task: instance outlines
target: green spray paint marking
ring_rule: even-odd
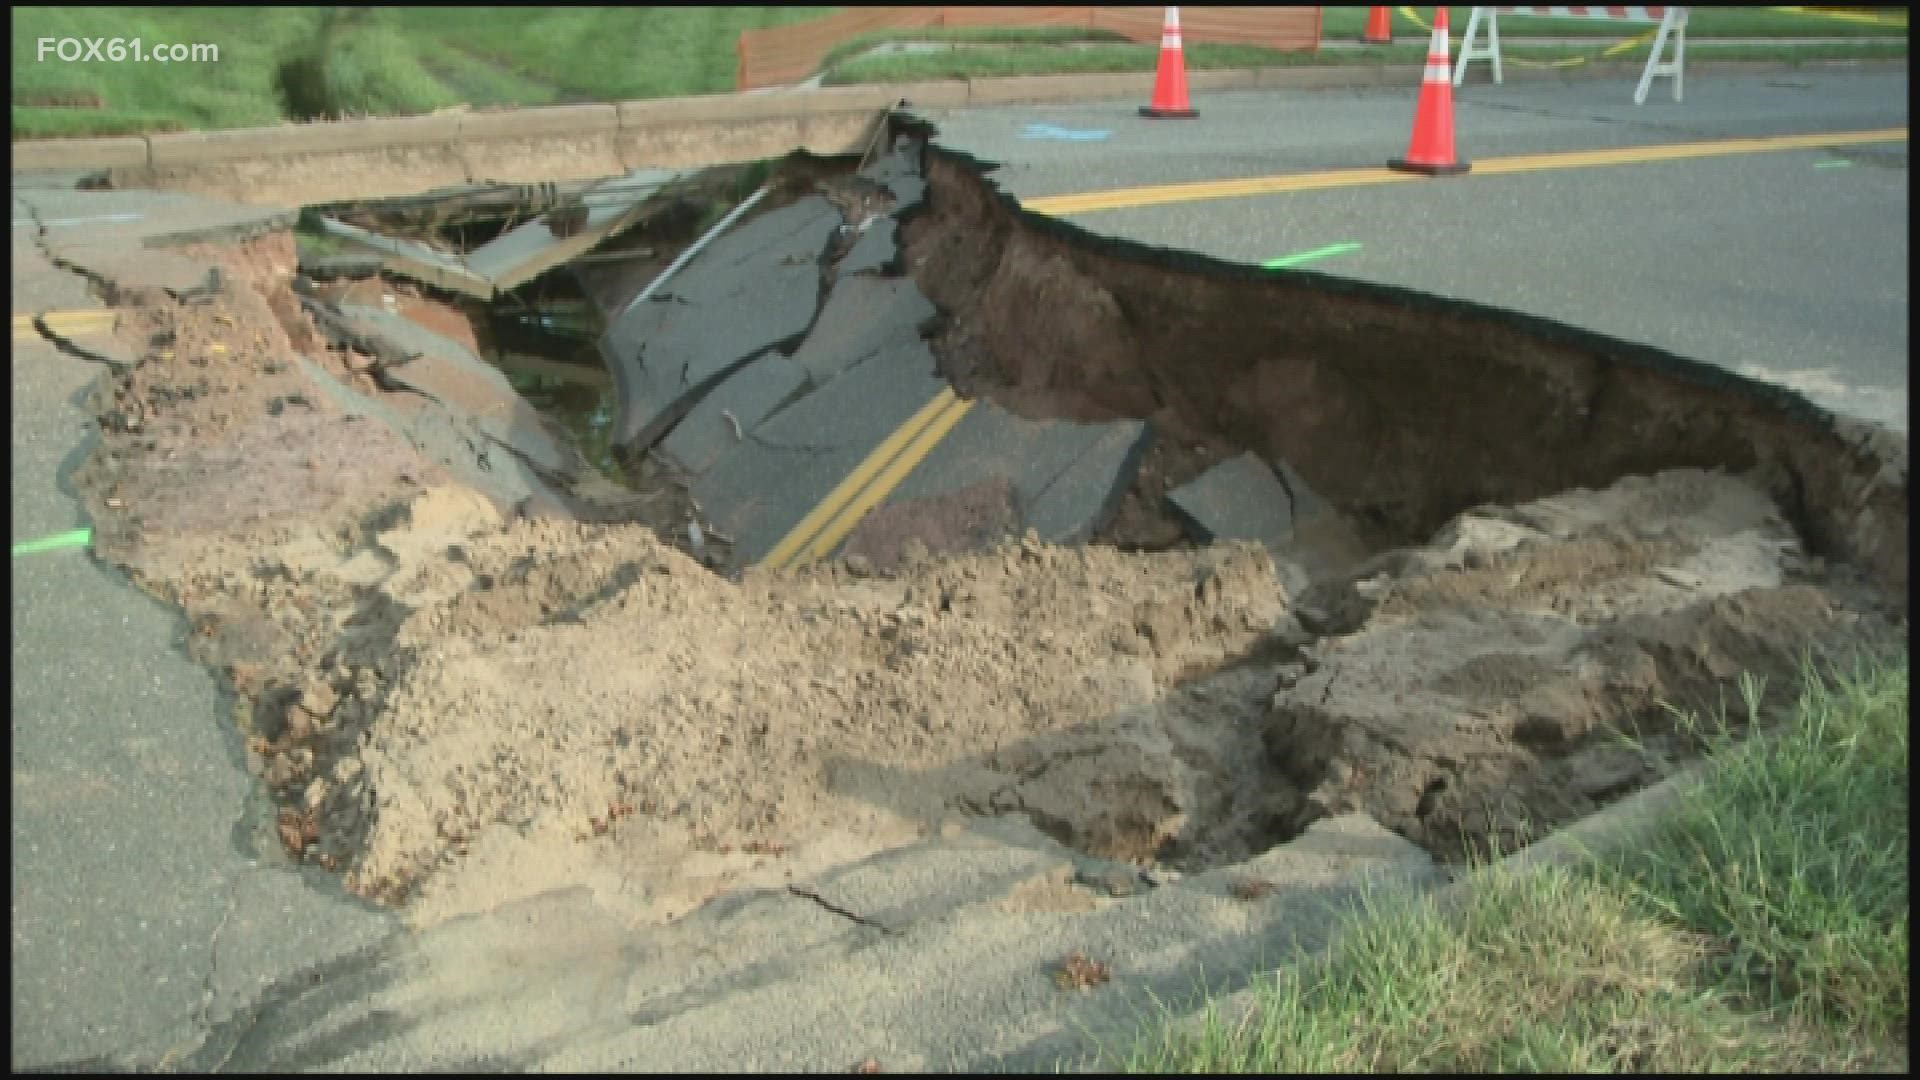
[[[38,539],[12,545],[12,556],[15,557],[68,547],[83,547],[90,543],[91,535],[91,528],[80,528]]]
[[[1818,169],[1850,167],[1853,163],[1848,160],[1827,160],[1814,163],[1813,167]]]
[[[1342,242],[1265,261],[1260,265],[1267,269],[1278,269],[1292,267],[1306,262],[1360,250],[1362,246],[1359,242]]]

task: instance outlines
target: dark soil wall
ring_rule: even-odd
[[[1795,393],[1661,350],[1512,311],[1308,272],[1275,272],[1098,236],[1061,221],[1026,212],[984,177],[993,165],[929,144],[927,205],[903,227],[905,264],[946,317],[934,346],[960,392],[985,395],[1025,416],[1145,417],[1176,438],[1225,441],[1291,463],[1310,485],[1387,544],[1422,539],[1451,515],[1476,504],[1520,502],[1575,486],[1602,487],[1620,476],[1685,466],[1756,472],[1818,553],[1857,564],[1881,586],[1904,598],[1908,576],[1908,439],[1874,425],[1835,417]],[[903,120],[900,129],[932,140],[932,126]]]

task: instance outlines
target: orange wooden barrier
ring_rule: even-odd
[[[886,31],[958,27],[1041,27],[1072,26],[1108,30],[1140,44],[1159,43],[1164,9],[1154,7],[854,7],[815,20],[783,26],[743,31],[738,39],[738,90],[798,83],[813,74],[834,46],[861,36]],[[1321,34],[1320,7],[1181,7],[1182,39],[1188,42],[1248,44],[1289,51],[1316,51]]]

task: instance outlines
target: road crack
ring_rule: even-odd
[[[196,1012],[196,1020],[204,1027],[209,1026],[209,1014],[216,992],[214,983],[218,968],[218,948],[220,940],[237,907],[237,896],[244,877],[243,873],[236,876],[228,892],[227,900],[221,917],[209,939],[209,958],[201,1002]]]
[[[874,928],[887,935],[899,935],[902,930],[888,926],[850,910],[837,905],[815,892],[796,885],[788,884],[787,891],[793,895],[808,899],[825,909],[858,924]]]
[[[207,967],[200,1000],[194,1010],[192,1021],[197,1031],[181,1042],[168,1049],[154,1066],[155,1072],[173,1072],[185,1056],[205,1047],[212,1034],[210,1011],[217,994],[215,982],[219,963],[219,943],[237,907],[238,894],[245,874],[236,875],[228,891],[222,914],[209,938]],[[226,1064],[237,1042],[207,1071],[217,1072]]]

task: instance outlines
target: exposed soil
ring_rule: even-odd
[[[921,555],[944,555],[976,550],[1015,530],[1019,521],[1011,483],[1001,476],[956,489],[941,496],[897,500],[868,514],[848,536],[842,549],[842,558],[856,566],[864,564],[889,573],[901,568],[908,544],[919,543]]]
[[[267,836],[291,857],[342,871],[348,889],[433,919],[581,881],[644,921],[670,918],[727,888],[779,882],[980,815],[1020,813],[1066,844],[1109,859],[1197,868],[1241,860],[1293,837],[1317,817],[1358,809],[1442,855],[1528,839],[1639,787],[1690,752],[1661,705],[1714,702],[1742,669],[1766,673],[1777,696],[1805,649],[1844,648],[1905,629],[1905,440],[1832,422],[1747,384],[1642,362],[1630,348],[1462,305],[1165,263],[1016,216],[954,157],[930,154],[930,209],[905,228],[908,262],[949,317],[939,348],[961,384],[1029,415],[1146,416],[1170,433],[1122,525],[1151,548],[1159,489],[1243,448],[1286,459],[1366,533],[1366,565],[1298,578],[1255,545],[1147,552],[1015,542],[960,553],[1006,495],[986,488],[868,520],[866,542],[907,556],[719,578],[638,522],[516,516],[372,421],[344,417],[290,356],[303,351],[336,379],[382,394],[351,356],[326,352],[287,289],[293,251],[286,235],[196,253],[228,266],[227,289],[200,303],[118,296],[139,363],[102,383],[102,445],[78,477],[102,555],[189,614],[196,655],[232,682],[254,766],[281,809]],[[1648,753],[1622,751],[1619,732],[1638,734]]]
[[[1723,468],[1755,476],[1819,553],[1856,561],[1894,595],[1907,590],[1907,485],[1906,440],[1875,425],[1835,418],[1784,390],[1663,352],[1537,318],[1382,285],[1272,272],[1088,234],[1065,222],[1023,212],[982,178],[980,164],[933,146],[926,154],[927,208],[902,226],[904,258],[920,288],[948,317],[934,348],[955,387],[1028,416],[1150,419],[1165,440],[1285,461],[1358,526],[1369,548],[1419,541],[1464,507],[1529,500],[1574,486],[1600,487],[1621,476],[1679,467]],[[1139,498],[1150,507],[1186,470],[1174,463],[1143,477]]]

